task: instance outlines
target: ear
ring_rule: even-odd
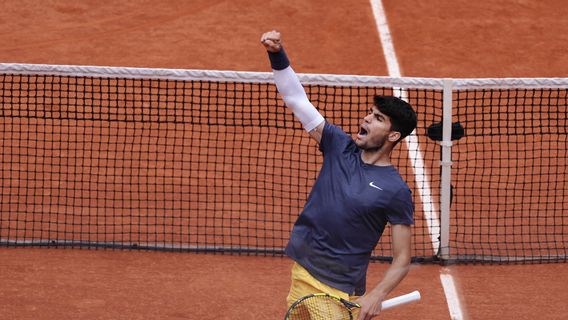
[[[397,131],[391,131],[388,135],[388,140],[393,143],[396,142],[400,139],[401,135],[401,133]]]

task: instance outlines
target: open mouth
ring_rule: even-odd
[[[359,139],[362,139],[368,135],[368,131],[363,127],[360,127],[360,129],[357,135],[358,140]]]

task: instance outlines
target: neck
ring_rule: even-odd
[[[361,156],[362,161],[367,164],[378,166],[391,166],[391,150],[384,148],[371,150],[367,149],[362,151]]]

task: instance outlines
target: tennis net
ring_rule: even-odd
[[[292,226],[305,201],[322,163],[318,148],[280,101],[270,73],[6,64],[0,66],[1,186],[0,246],[81,247],[281,255]],[[466,136],[454,142],[451,208],[447,225],[449,235],[442,238],[440,212],[443,188],[440,144],[432,140],[432,125],[443,123],[444,81],[440,79],[398,78],[304,74],[300,76],[309,97],[328,121],[340,126],[347,132],[356,132],[375,95],[398,95],[408,100],[419,113],[419,127],[393,154],[394,161],[414,192],[416,207],[413,249],[414,261],[566,261],[568,218],[566,207],[566,97],[567,79],[461,80],[453,81],[453,120],[462,123]],[[374,260],[389,260],[392,255],[389,228],[373,253]]]

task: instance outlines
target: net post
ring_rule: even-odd
[[[440,245],[439,258],[443,261],[449,260],[450,256],[449,239],[450,217],[451,195],[451,169],[452,163],[451,159],[452,133],[452,107],[453,79],[444,79],[443,86],[443,112],[442,127],[441,156],[441,183],[440,206]]]

